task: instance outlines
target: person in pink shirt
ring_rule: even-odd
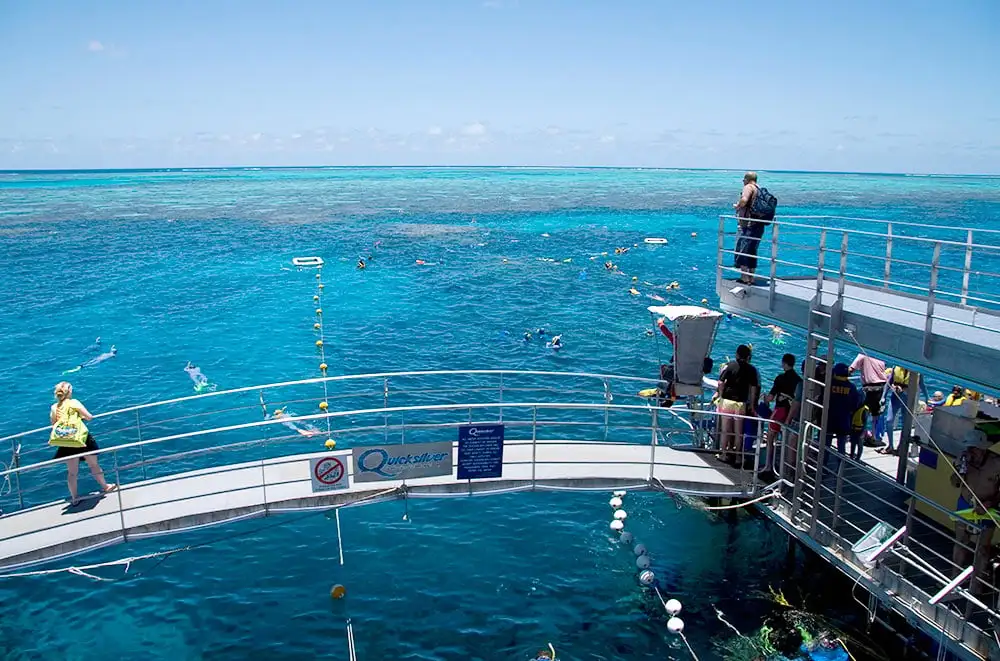
[[[880,423],[882,419],[882,403],[886,382],[886,366],[884,362],[862,353],[857,355],[849,367],[849,374],[861,371],[862,388],[865,404],[869,411],[872,427],[872,431],[875,438],[880,438]]]

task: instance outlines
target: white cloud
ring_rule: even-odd
[[[562,133],[562,129],[557,126],[551,125],[545,128],[545,132],[550,135],[559,135]]]
[[[836,147],[836,151],[842,151],[844,150],[844,146],[839,144]]]
[[[256,133],[251,134],[250,139],[251,141],[256,142],[260,140],[262,136],[262,134],[258,132]]]
[[[437,136],[442,135],[443,129],[439,126],[433,126],[427,129],[427,134],[433,136]]]
[[[602,135],[599,140],[601,143],[606,144],[614,143],[616,141],[616,137],[613,135]]]
[[[87,46],[87,50],[91,52],[101,52],[105,50],[105,46],[100,41],[96,40],[90,40]]]
[[[464,136],[484,136],[487,132],[487,127],[480,122],[474,122],[463,127],[461,131]]]
[[[301,133],[294,133],[290,136],[292,140],[297,140],[303,137]]]

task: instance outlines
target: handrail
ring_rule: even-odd
[[[583,373],[530,370],[483,369],[485,370],[426,370],[402,372],[386,372],[338,375],[256,385],[193,395],[126,407],[94,415],[94,419],[102,418],[119,414],[145,410],[161,406],[232,394],[292,386],[376,378],[384,378],[418,376],[481,375],[521,375],[577,377],[651,383],[660,382],[657,378],[636,377],[596,373]],[[0,443],[51,429],[50,424],[44,426],[0,438]]]
[[[890,220],[831,215],[780,215],[775,218],[776,220],[795,219],[822,219],[856,221],[885,224],[898,225],[931,229],[938,229],[952,231],[971,231],[995,234],[1000,235],[1000,230],[963,227],[954,227],[894,220]]]
[[[114,452],[188,438],[192,438],[212,434],[295,422],[344,417],[419,411],[438,411],[484,409],[517,408],[582,410],[617,410],[648,413],[653,409],[647,405],[596,403],[540,402],[475,402],[467,403],[416,405],[325,412],[277,419],[263,420],[175,434],[118,445],[73,455],[77,458]],[[47,460],[0,471],[0,478],[65,463],[65,458]],[[721,416],[727,414],[714,411],[674,407],[669,409],[659,409],[679,418],[679,413],[694,413],[707,416]],[[741,416],[763,423],[770,421],[752,416]]]

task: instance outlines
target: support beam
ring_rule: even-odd
[[[896,481],[900,484],[905,484],[908,465],[910,444],[914,422],[912,412],[916,412],[919,402],[920,384],[922,375],[915,371],[910,371],[909,384],[907,394],[906,409],[903,416],[898,446],[898,459]]]

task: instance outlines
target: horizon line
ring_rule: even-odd
[[[46,168],[0,169],[0,174],[53,174],[137,172],[189,172],[226,170],[235,171],[287,170],[356,169],[496,169],[545,170],[618,170],[641,171],[744,172],[752,170],[741,168],[723,168],[660,166],[561,165],[512,165],[508,164],[478,165],[448,164],[394,165],[249,165],[101,168]],[[770,169],[762,168],[753,171],[767,173],[786,174],[900,176],[974,178],[1000,178],[1000,172],[989,173],[910,172],[856,171],[850,170]]]

